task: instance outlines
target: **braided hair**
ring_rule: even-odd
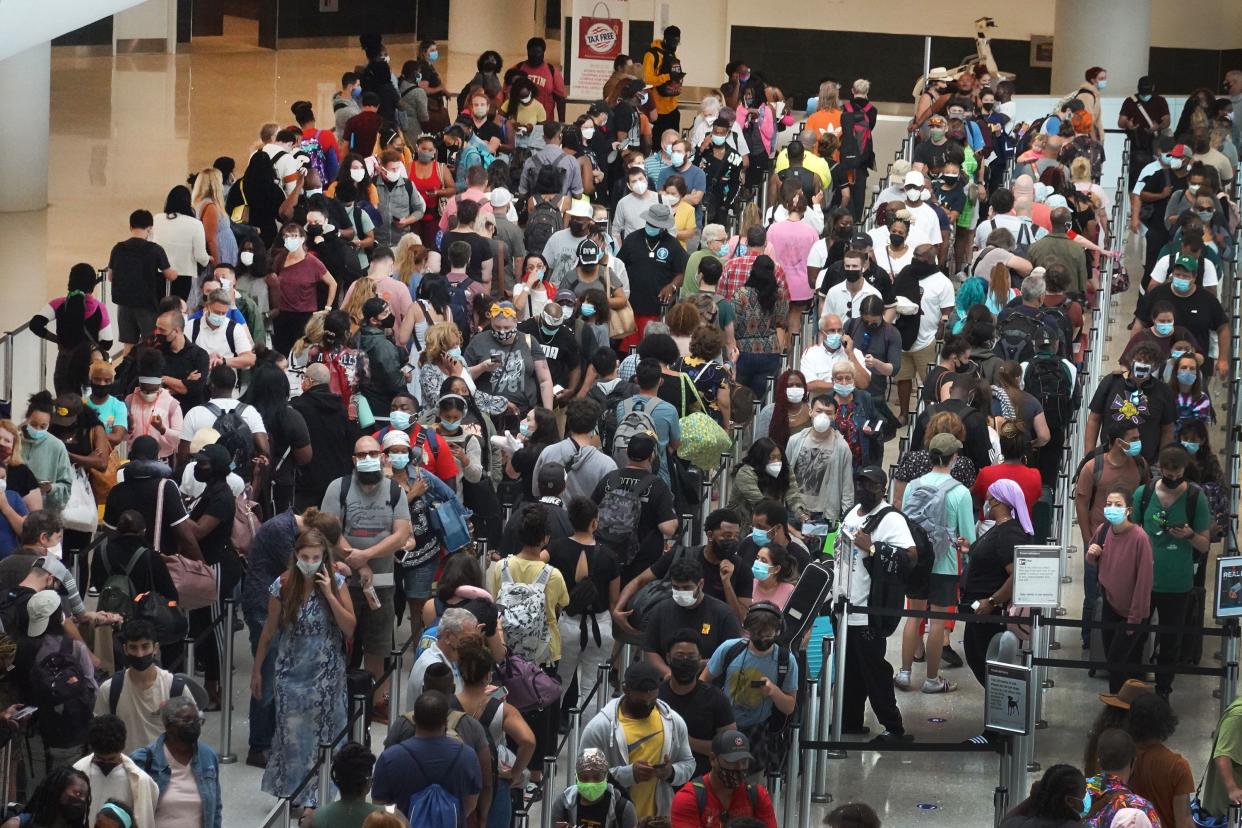
[[[1060,764],[1049,767],[1041,779],[1033,785],[1030,797],[1015,809],[1014,813],[1031,817],[1061,820],[1065,819],[1076,820],[1080,817],[1078,810],[1071,803],[1081,799],[1086,787],[1086,778],[1078,768],[1067,764]]]
[[[81,780],[87,787],[86,806],[83,810],[81,820],[75,824],[66,822],[68,828],[87,828],[87,818],[90,808],[89,779],[85,774],[68,766],[62,766],[51,771],[37,786],[26,803],[24,812],[32,815],[34,824],[52,825],[63,816],[61,809],[61,798],[69,784],[75,780]]]

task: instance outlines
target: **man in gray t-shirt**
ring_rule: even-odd
[[[364,667],[377,678],[384,672],[384,658],[391,650],[394,619],[394,553],[403,547],[410,534],[411,522],[408,501],[399,484],[384,475],[385,454],[374,437],[366,436],[356,440],[353,453],[354,473],[328,484],[320,509],[341,519],[343,533],[340,544],[340,554],[352,571],[349,581],[350,596],[357,619],[354,642],[362,648]],[[374,609],[363,590],[373,586],[380,605]],[[376,703],[381,703],[385,689],[376,687]]]

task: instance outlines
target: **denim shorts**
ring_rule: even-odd
[[[423,563],[412,566],[400,566],[401,585],[406,599],[423,599],[431,597],[436,574],[439,564],[439,558],[436,556]]]

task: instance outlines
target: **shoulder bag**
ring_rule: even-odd
[[[203,561],[196,561],[179,554],[165,556],[164,561],[174,584],[177,588],[180,608],[186,612],[207,607],[217,601],[218,588],[214,571]],[[153,544],[156,552],[161,553],[163,506],[164,501],[163,490],[170,481],[163,478],[157,492],[157,500]]]
[[[619,309],[609,308],[609,319],[608,324],[610,339],[623,339],[637,332],[637,325],[634,311],[627,297],[625,306]],[[609,256],[604,268],[606,291],[606,300],[611,302],[611,256]]]

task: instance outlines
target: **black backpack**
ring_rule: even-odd
[[[122,693],[126,671],[122,669],[112,674],[109,689],[109,710],[112,715],[116,715],[119,702]],[[169,694],[170,700],[181,696],[186,685],[184,678],[178,675],[174,675]]]
[[[734,643],[723,655],[721,674],[713,678],[713,684],[722,689],[724,688],[729,665],[743,653],[749,645],[749,640],[741,640]],[[791,670],[792,657],[788,648],[773,644],[777,651],[777,678],[775,684],[783,690],[784,683]],[[774,706],[767,723],[769,732],[782,732],[797,713],[797,709],[791,714],[784,714]],[[793,693],[797,694],[796,687]]]
[[[141,546],[136,549],[122,570],[118,572],[113,569],[113,563],[109,557],[109,547],[106,541],[99,550],[106,579],[100,592],[97,607],[99,611],[119,614],[128,619],[135,610],[134,599],[137,594],[131,576],[132,571],[147,549]]]
[[[237,348],[235,342],[235,330],[238,324],[232,318],[228,318],[226,322],[225,331],[226,342],[233,356],[237,356]],[[191,326],[190,341],[195,343],[200,332],[203,321],[203,316],[199,316],[191,321]]]
[[[601,441],[605,452],[611,455],[613,451],[613,440],[618,424],[617,409],[621,403],[638,393],[638,386],[631,382],[619,381],[610,392],[605,395],[596,385],[588,393],[588,397],[593,399],[601,405],[603,412],[602,420]]]
[[[1037,354],[1027,363],[1023,376],[1023,388],[1037,399],[1043,408],[1049,428],[1068,426],[1072,416],[1075,385],[1070,379],[1065,369],[1065,365],[1060,356],[1044,354]]]
[[[446,280],[449,297],[449,304],[453,322],[458,328],[463,342],[468,342],[471,337],[470,325],[471,313],[471,302],[469,289],[475,280],[468,276],[456,284]]]
[[[535,253],[542,253],[549,239],[557,232],[564,228],[560,209],[556,203],[540,199],[530,213],[524,232],[524,241],[528,254]]]
[[[904,550],[885,543],[875,543],[875,554],[867,557],[864,563],[871,577],[871,584],[868,601],[869,607],[903,609],[908,587],[926,582],[935,560],[934,546],[925,529],[918,523],[909,519],[894,507],[888,506],[871,516],[864,526],[864,531],[872,535],[889,513],[899,514],[905,522],[914,541],[917,555],[913,563]],[[870,615],[868,625],[886,637],[894,633],[902,620],[898,617]]]
[[[227,450],[233,462],[233,470],[245,480],[249,480],[254,449],[253,436],[250,428],[241,415],[249,407],[244,403],[240,403],[229,411],[225,411],[211,401],[204,405],[216,418],[212,427],[221,435],[216,442]]]
[[[1000,325],[994,351],[1001,359],[1020,363],[1029,361],[1034,357],[1036,336],[1046,327],[1032,316],[1018,312],[1011,312]]]

